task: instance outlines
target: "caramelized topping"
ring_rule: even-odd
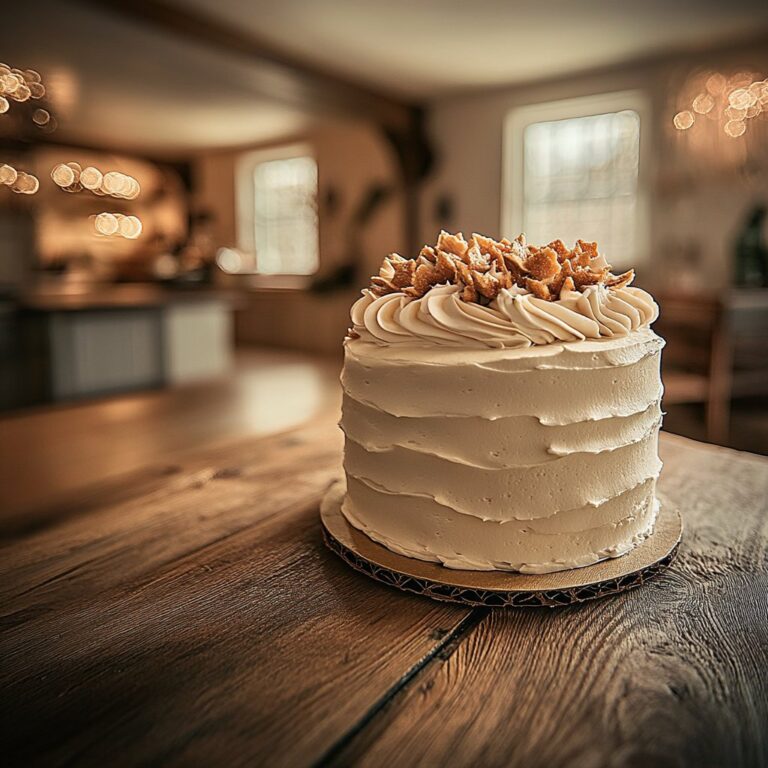
[[[607,288],[617,289],[628,285],[634,277],[634,271],[630,270],[620,275],[613,275],[603,257],[599,255],[596,243],[579,240],[570,251],[560,239],[541,247],[527,245],[523,234],[512,241],[505,239],[498,241],[475,233],[467,242],[461,233],[452,234],[442,231],[435,246],[425,246],[416,259],[406,259],[395,253],[385,258],[378,276],[372,278],[371,289],[378,296],[400,291],[410,297],[419,298],[437,284],[455,284],[461,288],[460,298],[466,302],[489,303],[504,289],[515,288],[518,293],[527,292],[542,300],[557,301],[563,292],[580,291],[591,285],[603,285]]]

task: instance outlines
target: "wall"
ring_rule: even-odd
[[[338,353],[349,322],[349,307],[387,252],[403,250],[404,222],[402,195],[397,189],[377,212],[362,234],[359,258],[361,283],[352,288],[318,296],[305,290],[281,289],[252,289],[248,292],[247,305],[236,317],[236,335],[239,342],[287,347],[318,353]],[[382,183],[396,186],[398,177],[395,161],[386,142],[376,131],[366,124],[347,122],[323,122],[306,135],[287,138],[284,143],[302,142],[312,145],[318,164],[319,197],[321,210],[319,229],[321,274],[326,274],[343,260],[350,215],[371,183]],[[253,146],[236,150],[202,155],[196,161],[196,204],[212,211],[215,217],[215,235],[220,245],[237,245],[235,186],[235,170],[238,157]],[[337,203],[332,213],[324,203],[329,190],[333,190]],[[249,280],[243,276],[229,279],[232,284],[246,286]]]
[[[686,76],[696,67],[720,68],[729,71],[756,69],[768,77],[768,45],[753,44],[739,49],[684,56],[524,86],[442,98],[431,105],[430,130],[441,158],[438,170],[423,192],[421,231],[424,241],[432,241],[439,227],[499,234],[502,190],[502,136],[504,120],[511,109],[523,105],[617,91],[638,89],[647,94],[651,108],[650,142],[650,252],[647,267],[638,274],[643,284],[674,280],[675,264],[682,260],[698,262],[697,272],[706,273],[706,285],[695,288],[717,288],[729,282],[733,239],[751,205],[757,200],[768,201],[768,169],[754,167],[745,176],[744,169],[718,168],[705,153],[682,163],[681,137],[670,126],[675,110],[671,102]],[[438,198],[448,195],[453,202],[452,220],[440,220],[435,211]],[[759,119],[768,124],[765,114]]]

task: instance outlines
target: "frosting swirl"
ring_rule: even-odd
[[[649,293],[635,287],[608,288],[602,285],[587,286],[583,291],[563,291],[558,301],[547,301],[515,288],[502,290],[489,305],[462,301],[460,287],[453,284],[434,285],[421,298],[412,298],[399,291],[378,297],[368,288],[351,309],[352,328],[361,339],[381,345],[401,344],[486,347],[493,348],[520,348],[553,343],[625,336],[635,330],[649,326],[658,317],[658,307]]]

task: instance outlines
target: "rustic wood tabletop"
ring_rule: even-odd
[[[551,609],[467,609],[401,593],[353,572],[323,547],[318,521],[318,499],[339,471],[341,439],[330,420],[322,419],[281,435],[235,442],[142,471],[90,493],[77,505],[6,534],[0,554],[0,687],[5,765],[238,765],[681,766],[759,766],[768,764],[768,460],[664,435],[662,489],[683,511],[686,529],[677,562],[658,579],[622,595],[574,607]]]

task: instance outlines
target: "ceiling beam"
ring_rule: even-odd
[[[289,106],[314,113],[368,119],[391,131],[408,132],[412,128],[415,106],[397,98],[288,54],[266,41],[204,13],[174,5],[163,0],[74,0],[96,10],[120,14],[129,19],[194,43],[204,45],[225,54],[246,58],[259,65],[254,72],[254,85],[263,96]]]

